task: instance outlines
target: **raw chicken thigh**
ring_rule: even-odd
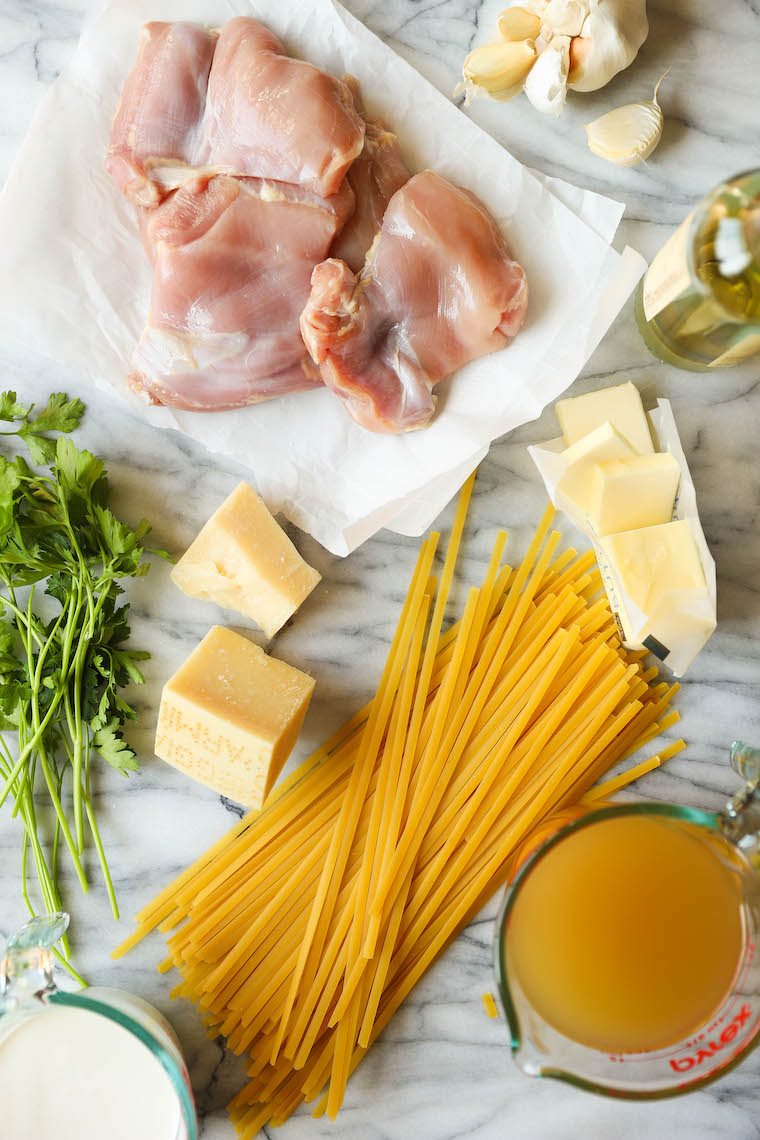
[[[394,134],[364,114],[356,80],[339,80],[307,62],[287,57],[281,42],[258,21],[240,17],[215,30],[184,22],[146,24],[112,127],[107,167],[121,191],[137,205],[139,233],[153,269],[150,312],[134,356],[130,384],[147,399],[188,410],[213,411],[232,409],[325,383],[341,398],[356,421],[372,431],[396,432],[425,426],[434,413],[434,384],[473,358],[502,347],[519,329],[528,299],[524,273],[510,255],[493,219],[474,196],[428,171],[410,178]]]
[[[139,205],[157,204],[166,193],[197,173],[224,173],[290,182],[327,198],[339,189],[347,169],[363,148],[364,125],[348,85],[307,62],[288,57],[278,39],[256,20],[240,17],[227,22],[218,33],[196,25],[151,23],[143,28],[136,63],[126,83],[113,125],[107,167],[122,191]]]
[[[201,176],[186,184],[156,210],[143,212],[140,228],[154,266],[150,314],[133,359],[132,385],[150,400],[197,412],[235,408],[321,384],[299,335],[299,315],[308,297],[311,268],[324,257],[340,225],[353,206],[353,196],[349,188],[325,201],[293,185],[219,176],[209,180]]]
[[[474,195],[428,170],[411,178],[391,199],[378,237],[358,278],[342,260],[330,259],[314,268],[310,298],[300,320],[304,341],[326,384],[342,399],[355,421],[375,432],[397,432],[423,427],[431,420],[436,404],[433,385],[472,359],[504,347],[521,327],[527,305],[527,285],[523,268],[512,258],[493,218]]]
[[[106,167],[121,191],[138,205],[155,205],[184,174],[191,156],[199,150],[208,78],[218,34],[196,24],[151,22],[142,27],[135,65],[126,82],[112,128]]]
[[[369,119],[362,113],[366,125],[363,149],[348,170],[346,177],[355,195],[356,203],[354,212],[336,238],[330,251],[330,256],[344,260],[354,272],[359,272],[363,266],[367,252],[379,232],[388,203],[397,190],[409,179],[410,173],[401,155],[397,137],[378,120]],[[346,81],[353,93],[357,109],[361,111],[358,83],[350,76]]]
[[[305,61],[289,58],[279,40],[259,22],[243,17],[230,20],[221,30],[210,74],[201,162],[220,171],[295,183],[327,198],[340,188],[346,171],[362,149],[365,128],[348,85]]]

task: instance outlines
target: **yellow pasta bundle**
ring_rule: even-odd
[[[668,708],[678,686],[656,681],[657,669],[643,670],[642,653],[623,649],[591,553],[557,552],[561,535],[550,531],[554,511],[549,507],[518,569],[500,565],[508,535],[500,531],[483,584],[470,592],[460,621],[443,633],[444,617],[473,480],[462,491],[439,582],[431,576],[439,535],[424,541],[375,699],[270,795],[263,812],[250,814],[138,916],[139,928],[115,954],[122,953],[152,929],[173,932],[162,970],[177,967],[183,980],[174,992],[197,1002],[210,1034],[224,1034],[234,1051],[249,1055],[249,1081],[229,1107],[241,1137],[251,1140],[265,1123],[280,1124],[303,1102],[321,1097],[314,1114],[337,1114],[350,1074],[424,971],[505,879],[510,857],[534,827],[550,813],[581,798],[608,795],[673,753],[681,743],[590,792],[597,778],[678,719]]]

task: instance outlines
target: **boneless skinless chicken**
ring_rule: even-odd
[[[258,21],[238,17],[217,31],[182,22],[146,24],[112,127],[107,166],[118,187],[136,205],[142,242],[154,268],[149,318],[133,359],[132,385],[149,400],[195,411],[234,408],[326,383],[362,425],[374,431],[401,431],[425,425],[435,410],[434,384],[466,361],[502,346],[520,327],[527,297],[524,276],[484,207],[472,195],[429,173],[410,179],[394,134],[364,114],[356,81],[335,79],[308,63],[288,57],[279,41]]]
[[[278,39],[255,19],[235,18],[223,26],[219,33],[187,23],[149,23],[143,27],[136,63],[126,83],[112,128],[107,167],[123,191],[139,204],[153,205],[169,190],[199,172],[235,174],[295,183],[324,197],[338,191],[347,169],[363,148],[364,126],[349,86],[308,63],[288,57]]]
[[[434,384],[476,357],[503,347],[521,328],[528,300],[524,270],[511,257],[493,218],[474,195],[428,170],[411,178],[389,201],[380,232],[358,277],[342,260],[329,259],[314,269],[310,299],[301,317],[302,334],[313,361],[319,364],[323,381],[342,399],[355,420],[370,431],[395,432],[423,427],[435,410]]]
[[[151,253],[154,266],[150,316],[134,355],[132,380],[159,402],[193,411],[235,408],[320,384],[318,372],[309,359],[298,331],[299,316],[308,295],[312,266],[325,256],[340,225],[353,208],[353,195],[348,186],[327,201],[297,186],[258,179],[221,177],[190,179],[157,209],[145,212],[142,221],[143,239]]]

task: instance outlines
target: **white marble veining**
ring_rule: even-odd
[[[609,1102],[550,1082],[529,1081],[510,1065],[503,1021],[487,1021],[479,997],[489,986],[493,902],[416,988],[351,1083],[337,1124],[298,1115],[281,1132],[284,1140],[333,1136],[353,1140],[498,1140],[664,1140],[756,1140],[760,1135],[760,1053],[709,1089],[683,1099],[648,1105]],[[725,175],[757,164],[757,77],[760,16],[757,0],[649,0],[651,33],[635,65],[595,96],[573,96],[564,117],[541,119],[522,99],[506,106],[475,104],[472,116],[527,164],[624,199],[628,208],[619,236],[651,256],[698,196]],[[629,303],[574,387],[576,394],[610,382],[636,381],[647,398],[670,397],[700,499],[701,517],[718,566],[719,629],[686,677],[678,702],[688,750],[639,785],[637,795],[717,808],[736,785],[725,758],[734,735],[760,742],[760,470],[757,461],[760,414],[760,361],[708,378],[671,369],[651,359],[638,336]],[[220,614],[214,607],[191,602],[170,586],[167,567],[160,563],[132,591],[134,642],[151,650],[147,686],[135,696],[142,716],[132,735],[144,764],[127,782],[108,772],[98,787],[98,806],[122,910],[128,917],[233,822],[231,806],[152,758],[151,742],[161,683]],[[315,673],[319,684],[294,761],[301,758],[368,695],[376,682],[417,543],[382,532],[344,561],[331,557],[309,539],[298,539],[303,553],[322,573],[325,581],[274,643],[278,655]],[[0,346],[0,384],[39,399],[62,387],[85,397],[89,411],[80,439],[106,459],[117,488],[117,507],[129,517],[150,516],[159,543],[180,551],[240,474],[175,433],[159,433],[49,361],[7,345]],[[180,1035],[193,1072],[203,1140],[230,1140],[234,1133],[222,1110],[242,1075],[237,1060],[204,1036],[194,1007],[169,1000],[169,980],[153,972],[163,944],[154,936],[117,965],[107,952],[131,927],[127,919],[114,928],[93,866],[94,885],[87,899],[70,889],[77,960],[90,981],[133,989],[164,1009]],[[85,0],[0,0],[0,176],[7,172],[38,98],[70,56],[85,12]],[[350,0],[350,9],[388,40],[444,91],[451,91],[464,53],[484,36],[501,4],[496,0]],[[517,551],[542,509],[542,492],[525,444],[556,434],[552,411],[495,445],[479,473],[456,603],[484,568],[494,529],[508,524]],[[647,96],[666,67],[672,68],[660,94],[667,122],[662,143],[647,167],[617,170],[586,151],[581,124],[617,104]],[[25,919],[18,888],[19,835],[5,810],[0,815],[0,934],[6,934]]]

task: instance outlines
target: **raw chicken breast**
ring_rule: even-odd
[[[426,426],[436,407],[433,385],[474,358],[504,347],[521,327],[527,305],[527,285],[523,268],[513,260],[493,218],[474,195],[428,170],[411,178],[393,197],[387,209],[379,235],[358,278],[343,261],[331,258],[314,269],[309,301],[301,317],[301,330],[307,347],[325,383],[342,399],[355,421],[375,432],[398,432]]]
[[[338,192],[347,169],[363,148],[364,124],[346,84],[306,62],[288,57],[278,39],[256,20],[241,17],[228,21],[218,34],[191,23],[152,23],[143,27],[136,63],[126,83],[114,122],[106,166],[121,190],[138,205],[155,205],[172,189],[199,174],[225,173],[293,183],[326,198]]]
[[[213,411],[239,407],[320,384],[317,372],[309,360],[299,333],[299,315],[309,296],[309,280],[313,266],[324,257],[340,225],[354,206],[349,187],[326,201],[296,187],[259,180],[219,176],[209,180],[200,177],[184,185],[158,209],[142,215],[141,228],[154,268],[150,314],[133,359],[132,385],[149,400],[189,410]]]
[[[388,203],[397,190],[409,179],[410,173],[402,157],[397,137],[378,120],[369,119],[362,111],[357,80],[347,76],[346,82],[352,91],[357,109],[362,114],[366,127],[362,152],[349,167],[346,177],[355,194],[356,204],[354,213],[337,236],[330,251],[330,256],[344,260],[354,272],[359,272],[363,266],[367,252],[380,229]]]
[[[121,191],[137,204],[148,206],[157,204],[171,186],[184,177],[189,159],[199,149],[208,78],[217,34],[196,24],[152,22],[142,27],[135,65],[125,84],[112,127],[106,167]]]
[[[355,108],[352,93],[346,84],[309,63],[287,57],[280,41],[258,21],[242,17],[230,20],[221,30],[209,80],[202,162],[220,171],[296,183],[326,198],[336,193],[350,164],[361,153],[364,135],[364,122]]]

